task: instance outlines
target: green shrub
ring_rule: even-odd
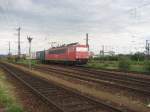
[[[148,60],[144,62],[144,67],[146,72],[150,73],[150,60],[149,62]]]
[[[15,105],[10,105],[7,109],[6,108],[7,112],[23,112],[22,107],[21,109],[20,105],[14,104]]]
[[[138,52],[132,55],[131,56],[131,60],[136,61],[144,61],[145,57],[145,54],[140,52]]]
[[[105,68],[109,66],[109,64],[108,63],[104,63],[103,66]]]
[[[131,66],[130,59],[126,57],[121,57],[119,60],[118,68],[123,71],[129,71]]]
[[[118,56],[102,56],[100,57],[95,57],[91,59],[97,61],[99,60],[100,61],[118,61]]]

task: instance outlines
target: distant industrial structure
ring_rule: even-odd
[[[115,55],[115,51],[109,50],[111,51],[105,51],[105,46],[103,44],[102,49],[101,51],[100,49],[100,54],[98,55],[102,56],[109,55],[110,56],[114,56]]]

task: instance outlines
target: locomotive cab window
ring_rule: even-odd
[[[83,52],[87,52],[88,50],[88,48],[82,47],[78,47],[77,46],[76,51]]]

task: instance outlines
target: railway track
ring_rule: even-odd
[[[90,73],[99,74],[103,74],[101,73],[109,75],[110,77],[113,76],[113,77],[121,79],[124,78],[128,80],[141,82],[144,83],[142,82],[146,83],[144,82],[150,82],[150,78],[148,79],[140,77],[136,77],[131,75],[126,75],[129,73],[120,74],[122,73],[117,72],[102,70],[98,70],[86,67],[81,66],[78,66],[74,67],[69,68],[73,70],[78,70]]]
[[[41,99],[48,105],[55,107],[56,111],[57,112],[132,112],[134,111],[126,110],[122,109],[116,106],[113,106],[107,103],[99,101],[96,101],[90,98],[79,94],[71,91],[65,88],[58,86],[43,79],[35,76],[30,73],[26,73],[26,72],[19,69],[8,64],[4,63],[0,63],[0,66],[8,72],[13,76],[24,84],[28,87]]]
[[[128,75],[124,73],[125,74],[121,74],[118,72],[119,73],[115,72],[102,70],[98,70],[82,66],[67,66],[68,69],[74,70],[82,72],[86,72],[87,73],[96,75],[107,76],[112,77],[118,79],[123,79],[133,81],[144,83],[146,82],[146,83],[150,84],[150,78],[148,79],[140,77],[136,77],[131,75]],[[62,65],[58,65],[62,67],[62,68],[66,68],[66,66]],[[56,64],[55,66],[57,67]]]
[[[118,75],[102,73],[99,72],[99,74],[96,70],[96,72],[88,71],[84,71],[83,73],[83,71],[79,69],[79,71],[76,67],[76,69],[72,68],[76,71],[70,71],[65,69],[65,70],[52,67],[40,66],[35,66],[34,68],[37,70],[48,73],[50,72],[54,72],[54,73],[70,77],[75,78],[86,81],[90,81],[91,82],[104,84],[109,86],[110,85],[121,88],[121,89],[125,89],[129,90],[133,92],[134,91],[139,93],[143,95],[148,95],[149,97],[150,93],[150,82],[141,80],[139,79],[134,79],[133,77],[131,78],[126,76],[126,77],[124,76],[122,77]],[[71,68],[70,66],[69,68]]]

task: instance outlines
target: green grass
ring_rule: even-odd
[[[144,66],[145,65],[131,65],[131,67],[130,71],[137,72],[144,72],[142,73],[146,72]]]
[[[118,67],[119,65],[119,60],[117,61],[101,60],[98,60],[90,59],[89,62],[84,66],[97,69],[101,69],[116,70],[122,70]],[[130,68],[126,71],[133,72],[146,73],[148,74],[149,70],[148,72],[145,68],[145,62],[143,61],[136,61],[130,60]],[[27,65],[29,64],[29,60],[21,59],[17,61],[18,64],[22,64]],[[31,60],[31,62],[32,66],[37,65],[39,63],[41,63],[37,60]]]
[[[91,60],[84,66],[97,69],[101,69],[116,70],[120,70],[118,66],[119,65],[119,61],[103,61],[95,60]],[[145,67],[144,63],[145,65],[144,61],[138,61],[140,62],[136,61],[130,61],[130,63],[131,65],[129,70],[127,71],[133,72],[146,73],[147,71],[146,72]]]
[[[0,104],[5,108],[6,112],[23,112],[23,111],[22,107],[18,104],[14,95],[13,94],[11,85],[8,83],[7,84],[6,78],[1,70],[0,71]]]
[[[19,64],[23,64],[28,65],[29,64],[29,60],[25,60],[21,59],[22,60],[18,60],[17,63]],[[31,65],[33,66],[39,63],[39,61],[37,60],[31,60]]]
[[[114,61],[103,61],[99,62],[95,61],[96,62],[91,61],[93,62],[88,62],[87,66],[86,64],[85,66],[98,69],[118,69],[118,63]]]

